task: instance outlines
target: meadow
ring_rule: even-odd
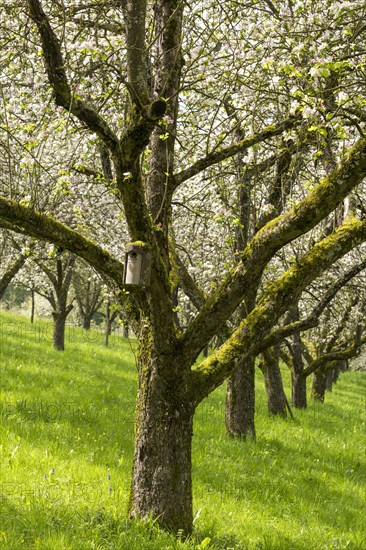
[[[310,401],[306,411],[294,411],[295,419],[285,419],[268,417],[261,373],[257,372],[256,416],[257,442],[228,439],[225,433],[224,418],[225,387],[221,387],[200,405],[196,415],[193,443],[194,534],[188,540],[161,531],[153,521],[130,521],[126,514],[133,455],[133,420],[136,389],[135,343],[116,335],[111,337],[109,348],[105,348],[103,334],[68,326],[65,352],[54,351],[51,346],[51,323],[37,320],[33,326],[24,318],[0,312],[0,459],[0,548],[10,550],[39,548],[57,550],[121,549],[132,550],[159,549],[293,550],[366,549],[365,517],[366,511],[365,424],[366,372],[348,372],[343,374],[323,405]],[[285,388],[289,396],[289,375],[284,369]]]

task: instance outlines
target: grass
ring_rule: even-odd
[[[68,326],[65,352],[56,352],[50,346],[50,323],[38,321],[33,327],[23,318],[0,312],[0,449],[1,459],[0,482],[0,548],[10,550],[39,548],[56,550],[123,549],[234,549],[291,550],[366,549],[365,527],[365,401],[366,373],[354,372],[344,373],[324,404],[310,403],[307,411],[295,411],[295,420],[268,418],[262,380],[258,371],[257,394],[257,443],[227,439],[224,429],[224,388],[220,388],[201,404],[196,415],[193,446],[194,536],[186,541],[161,531],[152,521],[129,521],[126,515],[133,451],[133,414],[136,391],[136,371],[133,350],[135,344],[116,336],[108,349],[104,348],[102,335]],[[285,382],[288,392],[289,376],[284,371]]]

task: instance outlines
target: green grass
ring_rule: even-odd
[[[0,473],[0,549],[137,549],[300,549],[366,549],[365,527],[365,400],[366,378],[364,373],[349,372],[343,375],[323,405],[310,402],[308,410],[295,412],[295,420],[268,418],[262,380],[258,371],[257,396],[257,443],[227,439],[224,429],[224,388],[220,388],[200,405],[196,417],[193,446],[194,536],[186,542],[159,530],[153,522],[129,521],[126,514],[133,453],[133,414],[136,391],[136,370],[133,352],[134,344],[115,336],[107,350],[103,344],[103,336],[94,332],[86,335],[81,329],[68,327],[65,352],[57,352],[51,349],[50,323],[37,321],[34,328],[24,319],[0,312],[0,414],[1,418],[0,439],[1,468]],[[289,376],[284,372],[288,392]]]

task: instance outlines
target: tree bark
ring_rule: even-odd
[[[83,329],[88,330],[90,330],[91,326],[91,317],[87,315],[86,314],[83,318]]]
[[[283,386],[282,376],[280,371],[278,354],[274,351],[266,350],[262,355],[262,360],[259,365],[263,373],[268,407],[268,411],[270,415],[278,415],[285,418],[287,415],[287,401]]]
[[[169,380],[162,373],[160,357],[153,357],[151,345],[147,344],[138,359],[139,375],[139,387],[136,406],[135,429],[135,448],[129,512],[131,517],[152,517],[159,518],[159,524],[168,529],[176,532],[181,530],[186,534],[191,533],[193,516],[192,507],[191,454],[194,406],[191,399],[184,395],[184,388],[188,386],[179,374],[174,378],[169,375]],[[177,373],[176,368],[172,369]]]
[[[255,409],[255,357],[250,357],[244,360],[240,359],[234,372],[227,381],[226,406],[226,414],[225,416],[227,432],[230,436],[256,439],[254,415]]]
[[[291,338],[291,344],[289,344],[289,348],[291,355],[292,362],[291,363],[292,398],[292,403],[295,408],[307,408],[306,378],[303,374],[304,370],[303,347],[300,332],[295,332]],[[297,302],[290,311],[289,318],[292,322],[299,322],[300,318],[299,306]]]
[[[53,345],[54,349],[58,350],[63,351],[65,347],[65,330],[67,314],[64,312],[57,311],[53,311],[52,314],[54,322],[53,323]]]
[[[337,367],[335,366],[334,368],[330,370],[327,374],[326,381],[326,391],[332,391],[334,380],[334,374],[335,370]]]
[[[325,373],[323,369],[319,369],[314,372],[313,376],[312,391],[312,395],[313,399],[317,401],[324,402],[325,396],[327,376],[326,371]]]
[[[303,408],[303,409],[307,408],[307,394],[306,377],[301,374],[303,373],[292,372],[292,403],[295,408]]]

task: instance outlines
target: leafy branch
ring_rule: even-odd
[[[71,90],[66,73],[64,60],[61,52],[60,43],[50,24],[49,20],[43,9],[39,0],[28,0],[28,4],[30,15],[36,24],[42,43],[42,50],[46,69],[49,81],[52,87],[56,104],[64,108],[75,116],[90,129],[97,134],[112,151],[116,150],[118,146],[118,138],[100,115],[85,102],[74,95]]]

